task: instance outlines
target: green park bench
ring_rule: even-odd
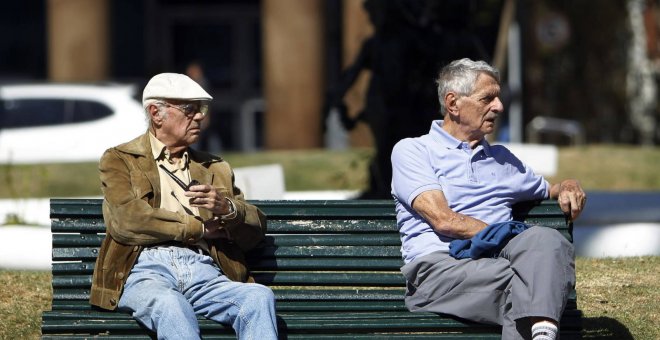
[[[500,339],[500,327],[474,323],[442,315],[408,312],[403,302],[405,281],[399,270],[402,263],[393,201],[338,200],[334,201],[251,201],[268,215],[268,233],[264,242],[247,256],[256,281],[271,287],[277,298],[277,317],[282,339]],[[100,336],[117,339],[133,339],[155,337],[127,314],[96,309],[88,304],[92,273],[99,247],[105,232],[100,199],[51,199],[50,206],[53,240],[52,263],[53,309],[43,313],[41,330],[44,339],[56,338],[79,339]],[[572,242],[572,224],[567,222],[555,201],[521,203],[515,210],[516,219],[557,229]],[[573,293],[561,321],[562,340],[580,338],[581,328],[581,312],[577,309],[576,297]],[[236,339],[232,328],[199,318],[203,339]]]

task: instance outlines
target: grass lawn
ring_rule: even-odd
[[[584,313],[584,339],[609,339],[614,340],[637,339],[660,339],[660,298],[660,257],[637,257],[614,259],[597,259],[577,258],[577,276],[578,306]],[[51,273],[42,272],[0,271],[0,321],[0,339],[38,339],[40,335],[40,315],[43,310],[49,310],[52,291],[50,285]]]
[[[602,190],[637,191],[660,190],[660,148],[644,148],[632,146],[612,145],[596,145],[592,146],[560,148],[557,175],[547,179],[553,182],[567,178],[578,178],[586,190]],[[279,163],[283,166],[287,191],[315,190],[365,190],[368,182],[368,163],[373,154],[371,149],[351,149],[343,151],[309,150],[256,152],[252,153],[230,153],[221,155],[234,167]],[[101,192],[98,178],[97,163],[71,163],[65,164],[13,165],[0,165],[0,198],[59,197],[90,196],[100,196]]]
[[[44,310],[50,310],[52,297],[51,278],[51,272],[12,271],[0,270],[0,315],[0,339],[38,339],[40,336],[41,312]]]
[[[660,281],[660,257],[651,257],[617,258],[601,259],[577,258],[576,268],[578,301],[578,306],[584,313],[584,339],[660,339]]]

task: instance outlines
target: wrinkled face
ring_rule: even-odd
[[[474,91],[470,95],[459,97],[456,103],[458,111],[461,129],[471,140],[481,140],[485,135],[493,132],[495,127],[495,120],[503,110],[503,105],[499,98],[500,92],[500,87],[497,81],[490,75],[483,73],[476,78]]]
[[[165,144],[171,147],[189,146],[198,140],[201,132],[201,123],[205,116],[201,111],[205,112],[200,102],[194,100],[193,102],[167,99],[169,100],[163,100],[161,105],[162,115],[153,119],[158,120],[160,125],[157,131],[157,137]]]

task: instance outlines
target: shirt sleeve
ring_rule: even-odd
[[[526,180],[521,187],[522,192],[524,196],[522,200],[543,200],[549,198],[550,190],[550,184],[540,175],[535,174],[533,170],[529,166],[525,165],[526,171]]]
[[[397,143],[393,149],[391,157],[392,169],[392,195],[401,202],[405,202],[408,206],[412,206],[413,201],[421,192],[432,190],[443,190],[431,164],[430,157],[425,147],[415,139],[409,138]]]
[[[522,170],[519,175],[521,176],[518,187],[519,189],[518,193],[516,197],[518,201],[535,200],[541,200],[549,198],[550,186],[548,182],[540,175],[534,173],[533,169],[519,159],[507,149],[508,162],[512,164],[519,164]]]

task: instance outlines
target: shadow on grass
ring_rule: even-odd
[[[592,317],[590,318],[583,318],[582,322],[583,326],[583,339],[595,339],[628,340],[635,340],[626,326],[615,319],[607,317]]]

